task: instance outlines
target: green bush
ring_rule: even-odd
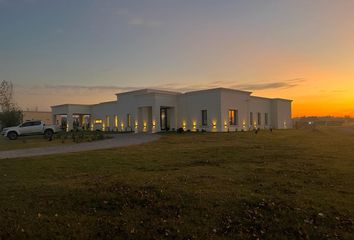
[[[71,139],[73,143],[89,142],[106,139],[105,138],[104,133],[99,131],[91,132],[93,131],[77,130],[73,130],[69,132],[67,132],[63,131],[58,133],[55,137],[56,139],[60,139],[62,143],[65,143],[67,139]]]

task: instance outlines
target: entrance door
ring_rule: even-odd
[[[168,116],[168,108],[161,108],[160,111],[160,122],[161,130],[164,131],[168,131],[170,127],[169,125]]]

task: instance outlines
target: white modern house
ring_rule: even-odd
[[[144,89],[116,94],[118,100],[92,105],[66,104],[62,105],[52,106],[52,118],[54,124],[65,126],[69,130],[74,127],[78,126],[93,130],[113,131],[156,132],[174,130],[181,128],[185,130],[196,131],[222,132],[229,131],[245,131],[257,128],[264,129],[270,128],[277,129],[284,129],[292,127],[291,113],[291,106],[292,100],[276,98],[267,98],[251,96],[251,92],[237,90],[224,88],[217,88],[213,89],[203,90],[183,93],[150,89]]]

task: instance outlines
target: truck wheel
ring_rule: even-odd
[[[49,139],[50,137],[51,139],[54,133],[52,130],[48,129],[46,130],[45,130],[44,134],[45,138],[48,138]]]
[[[15,132],[9,132],[7,135],[7,137],[11,140],[16,140],[18,136],[19,135]]]

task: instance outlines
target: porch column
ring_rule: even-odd
[[[160,131],[161,130],[160,123],[160,106],[155,105],[155,106],[152,107],[152,133],[155,133]]]
[[[67,131],[69,131],[73,129],[73,113],[69,112],[68,111],[67,118]]]
[[[57,117],[57,115],[53,114],[52,115],[52,123],[53,125],[57,125],[56,119]]]

